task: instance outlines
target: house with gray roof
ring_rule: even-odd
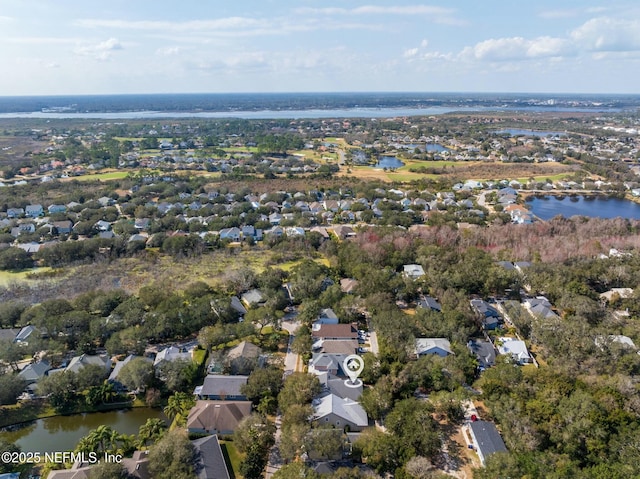
[[[417,338],[415,341],[415,354],[419,357],[426,355],[434,354],[443,357],[454,354],[451,348],[449,340],[445,338]]]
[[[259,361],[262,350],[254,344],[247,341],[243,341],[227,352],[225,362],[226,366],[232,374],[248,374],[259,365]]]
[[[413,279],[417,279],[425,275],[425,272],[422,266],[418,264],[408,264],[403,266],[403,275],[408,278]]]
[[[25,206],[25,216],[33,218],[36,218],[44,215],[44,209],[42,205],[38,204],[34,204],[30,205]]]
[[[33,363],[26,366],[18,375],[20,377],[24,380],[27,387],[34,385],[42,378],[46,375],[51,368],[50,364],[46,361],[41,361],[39,362]]]
[[[354,401],[358,401],[363,391],[363,385],[361,381],[356,387],[352,387],[345,384],[345,379],[327,373],[317,374],[318,379],[324,390],[322,395],[333,394],[341,398],[347,398]]]
[[[441,304],[434,298],[429,296],[423,295],[417,302],[417,308],[429,309],[433,311],[441,312],[442,308]]]
[[[230,376],[232,375],[224,375],[209,374],[205,378],[202,386],[195,387],[194,394],[198,399],[205,400],[227,400],[242,401],[248,399],[241,391],[242,386],[247,384],[248,376],[240,375]]]
[[[264,301],[263,295],[260,290],[256,289],[252,289],[242,294],[241,297],[242,302],[249,307],[258,305]]]
[[[230,479],[229,473],[218,439],[217,434],[192,441],[192,443],[195,447],[197,452],[196,477],[199,479]]]
[[[484,370],[495,365],[496,351],[492,343],[483,339],[475,338],[477,339],[471,339],[467,344],[467,346],[471,352],[477,359],[480,370]]]
[[[339,429],[343,429],[348,426],[351,431],[359,431],[368,426],[368,418],[366,412],[358,402],[348,398],[341,398],[334,394],[331,394],[314,400],[312,406],[314,411],[313,415],[313,419],[318,425],[333,426]]]
[[[23,343],[27,344],[28,339],[33,333],[36,329],[34,326],[28,325],[21,329],[15,337],[14,341],[17,343]]]
[[[154,360],[154,367],[158,368],[163,362],[172,362],[178,360],[191,360],[192,356],[191,352],[182,349],[174,346],[170,346],[158,352]]]
[[[525,364],[532,363],[533,361],[528,351],[524,341],[509,337],[501,337],[496,340],[496,343],[499,354],[508,355],[512,358],[512,360],[518,364]]]
[[[484,466],[487,458],[491,455],[498,452],[507,452],[507,449],[497,429],[493,423],[482,421],[475,421],[470,423],[469,428],[470,433],[474,447],[478,455],[482,465]]]
[[[104,369],[105,375],[110,371],[111,367],[111,359],[106,355],[92,355],[82,354],[82,355],[73,357],[67,366],[65,370],[77,373],[81,371],[85,366],[91,365],[95,365],[99,366]]]
[[[320,311],[318,318],[313,324],[339,324],[339,319],[335,313],[331,308],[325,308]]]

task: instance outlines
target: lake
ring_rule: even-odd
[[[574,196],[576,197],[548,195],[544,197],[533,197],[527,200],[527,206],[533,214],[544,220],[548,220],[558,215],[569,217],[577,215],[590,217],[607,218],[613,218],[620,217],[634,219],[640,219],[640,205],[625,199],[603,197],[599,196],[594,197]]]
[[[0,438],[13,442],[19,446],[23,452],[44,452],[70,451],[75,448],[80,438],[86,435],[92,430],[101,425],[107,425],[122,434],[137,434],[140,426],[145,423],[148,418],[160,418],[167,421],[161,410],[143,407],[126,410],[81,414],[68,416],[59,416],[37,420],[18,430],[0,433]]]
[[[383,168],[399,168],[405,165],[404,163],[393,156],[380,156],[378,162],[374,166],[374,168],[382,169]]]
[[[566,136],[566,132],[554,131],[541,131],[522,129],[504,129],[493,132],[496,134],[508,134],[512,136],[518,136],[522,135],[527,136],[543,137],[552,136]]]

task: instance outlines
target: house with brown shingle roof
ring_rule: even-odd
[[[187,419],[187,428],[190,433],[207,434],[232,434],[235,430],[242,419],[250,415],[252,405],[250,401],[197,401],[195,406],[191,410]]]

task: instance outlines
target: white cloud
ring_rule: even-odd
[[[588,21],[578,28],[571,32],[571,38],[585,50],[598,52],[633,51],[640,50],[640,21],[636,20],[624,20],[605,17],[599,17]]]
[[[156,55],[163,56],[173,56],[177,55],[181,52],[181,48],[176,46],[172,46],[174,47],[165,47],[157,49],[156,54]]]
[[[412,58],[416,56],[418,54],[419,50],[418,48],[412,48],[404,51],[403,56],[405,58]]]
[[[83,27],[92,29],[97,28],[107,28],[138,31],[160,31],[183,32],[227,30],[234,30],[261,27],[266,27],[270,24],[266,21],[245,17],[230,17],[218,19],[186,21],[182,22],[160,21],[155,21],[143,20],[139,21],[117,20],[91,19],[80,19],[75,22],[76,25]]]
[[[467,22],[459,18],[455,17],[456,10],[454,9],[436,6],[422,5],[386,6],[365,5],[360,7],[350,8],[329,7],[323,8],[318,8],[304,7],[296,9],[296,13],[304,15],[338,15],[342,16],[365,15],[372,15],[425,16],[429,17],[434,23],[438,23],[452,25],[465,25]]]
[[[433,6],[423,5],[393,6],[383,6],[365,5],[360,7],[350,8],[341,8],[335,7],[317,8],[305,7],[296,9],[296,13],[305,14],[334,15],[350,15],[371,14],[394,15],[450,15],[456,12],[454,9]]]
[[[107,40],[97,44],[78,47],[74,50],[74,53],[84,56],[91,56],[97,60],[104,61],[111,58],[112,52],[123,49],[122,44],[115,38],[110,38]]]
[[[550,37],[540,37],[532,40],[521,37],[511,37],[509,38],[489,39],[478,43],[474,46],[465,48],[460,55],[463,59],[467,59],[485,61],[507,61],[568,56],[574,56],[576,52],[572,44],[566,39]]]
[[[562,19],[574,17],[580,14],[580,11],[575,9],[567,9],[565,10],[551,10],[543,11],[538,14],[539,17],[547,19]]]

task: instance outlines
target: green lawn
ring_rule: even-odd
[[[242,460],[242,455],[238,451],[232,441],[221,440],[220,443],[223,455],[229,469],[230,479],[242,479],[242,475],[240,473],[240,464]]]
[[[114,171],[112,172],[102,173],[90,174],[79,176],[72,177],[71,179],[79,181],[107,181],[123,179],[127,177],[133,171]]]
[[[6,287],[10,284],[19,282],[28,281],[30,275],[37,275],[41,273],[45,273],[51,271],[53,271],[52,268],[47,267],[45,268],[38,268],[17,272],[4,271],[0,271],[0,286]]]

